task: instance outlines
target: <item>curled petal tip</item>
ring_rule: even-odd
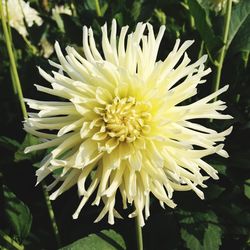
[[[72,216],[72,218],[75,219],[73,220],[78,219],[79,215],[79,213],[74,213]]]
[[[26,147],[24,150],[25,155],[26,154],[30,152],[30,150],[31,152],[30,147]]]

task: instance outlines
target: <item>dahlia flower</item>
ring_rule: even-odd
[[[27,24],[30,28],[35,22],[39,27],[43,22],[41,18],[40,18],[38,13],[34,8],[30,7],[29,2],[26,2],[22,0],[2,0],[4,8],[3,9],[5,16],[6,14],[6,3],[7,1],[8,17],[10,26],[17,30],[21,36],[26,37],[28,34],[24,21],[24,17]]]
[[[176,205],[172,199],[173,191],[182,191],[193,190],[202,200],[204,196],[199,187],[207,187],[203,182],[209,178],[218,179],[217,171],[201,158],[213,154],[228,157],[222,143],[233,128],[219,132],[196,123],[197,119],[231,119],[230,115],[219,113],[227,107],[220,100],[210,103],[214,98],[227,90],[227,86],[189,105],[182,102],[197,94],[197,86],[205,82],[203,78],[211,71],[203,66],[208,56],[202,56],[198,61],[191,63],[186,51],[194,41],[187,41],[180,45],[180,40],[176,41],[173,49],[163,61],[157,61],[157,54],[166,26],[161,26],[156,37],[150,24],[138,23],[134,32],[127,35],[128,26],[123,26],[117,40],[117,22],[113,20],[109,39],[106,23],[102,28],[102,52],[97,50],[92,29],[83,26],[83,57],[74,48],[67,46],[65,57],[57,41],[55,44],[55,49],[60,63],[48,61],[56,70],[50,75],[40,68],[38,72],[52,85],[48,87],[35,85],[39,91],[61,98],[57,101],[41,101],[26,99],[28,106],[39,113],[29,113],[29,117],[24,124],[24,129],[29,133],[42,139],[40,144],[27,147],[24,152],[52,148],[37,171],[37,183],[41,182],[47,175],[54,173],[55,179],[47,188],[56,190],[50,195],[51,201],[76,184],[81,201],[73,216],[76,220],[83,207],[92,195],[96,195],[92,205],[103,203],[104,207],[95,222],[99,221],[108,213],[108,223],[114,224],[114,217],[121,217],[115,207],[117,193],[121,194],[124,210],[129,203],[135,207],[129,218],[137,216],[142,227],[150,214],[150,194],[158,200],[163,208],[165,204],[173,209]]]

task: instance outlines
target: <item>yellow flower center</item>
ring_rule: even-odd
[[[109,136],[118,138],[119,141],[123,141],[132,142],[136,140],[136,139],[144,134],[148,133],[150,131],[150,127],[148,123],[151,119],[151,114],[149,113],[150,105],[145,102],[137,102],[135,98],[131,97],[125,98],[120,99],[119,97],[114,97],[112,104],[107,104],[105,108],[105,112],[102,114],[104,122],[105,122],[106,130]]]

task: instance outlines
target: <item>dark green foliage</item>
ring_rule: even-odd
[[[35,162],[40,158],[38,157],[43,155],[44,154],[39,151],[32,152],[28,154],[26,154],[24,153],[24,149],[29,146],[32,145],[38,144],[40,142],[38,138],[33,136],[27,133],[24,139],[24,140],[15,153],[14,157],[14,161],[17,162],[25,160],[31,160],[34,162]]]
[[[249,35],[250,31],[250,16],[248,13],[248,16],[242,24],[239,29],[237,34],[233,40],[232,43],[232,47],[230,53],[236,53],[242,51],[249,52],[250,48],[250,39]],[[250,14],[250,11],[249,12]]]
[[[125,243],[122,237],[114,231],[112,230],[103,230],[100,232],[95,234],[91,234],[88,236],[82,239],[78,240],[71,244],[60,249],[61,250],[79,250],[83,249],[90,250],[97,250],[101,249],[110,250],[125,250],[126,248]]]
[[[219,37],[215,35],[209,15],[209,10],[202,7],[197,0],[188,0],[188,5],[190,12],[194,19],[196,27],[209,50],[211,51],[219,48],[220,42]]]
[[[32,216],[28,207],[20,200],[5,186],[3,186],[4,203],[4,210],[6,222],[10,229],[12,234],[17,238],[19,242],[21,242],[29,235],[31,227],[32,220]]]
[[[192,212],[180,211],[179,216],[179,220],[181,227],[181,237],[185,243],[186,247],[189,249],[204,249],[208,250],[219,249],[221,244],[222,230],[218,224],[218,219],[216,215],[211,211],[204,211],[203,213],[197,212]]]
[[[17,141],[13,139],[3,136],[1,136],[0,139],[0,143],[1,147],[4,147],[10,150],[14,150],[12,151],[19,149],[20,147],[20,143]]]
[[[243,34],[239,33],[237,35],[237,33],[242,27],[246,26],[247,26],[247,22],[249,24],[250,6],[250,2],[248,1],[240,1],[240,2],[236,7],[235,5],[235,10],[233,11],[230,25],[229,36],[228,41],[228,45],[229,47],[231,43],[236,35],[239,36]],[[245,27],[246,31],[248,30],[248,35],[250,30],[250,28],[248,24],[248,29]],[[247,36],[247,34],[245,37],[246,40]],[[243,41],[243,43],[245,42],[247,41]],[[249,40],[249,35],[248,38]]]

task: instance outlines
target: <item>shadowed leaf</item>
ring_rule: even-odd
[[[31,228],[32,220],[32,216],[30,212],[28,207],[20,200],[15,196],[15,194],[10,191],[7,186],[3,186],[4,194],[4,210],[6,218],[7,221],[14,235],[16,235],[21,242],[28,236]]]
[[[101,249],[106,250],[122,250],[126,249],[125,243],[121,235],[112,230],[102,230],[102,231],[96,234],[91,234],[88,236],[60,249],[61,250],[83,250],[81,249],[90,250],[97,250]]]

